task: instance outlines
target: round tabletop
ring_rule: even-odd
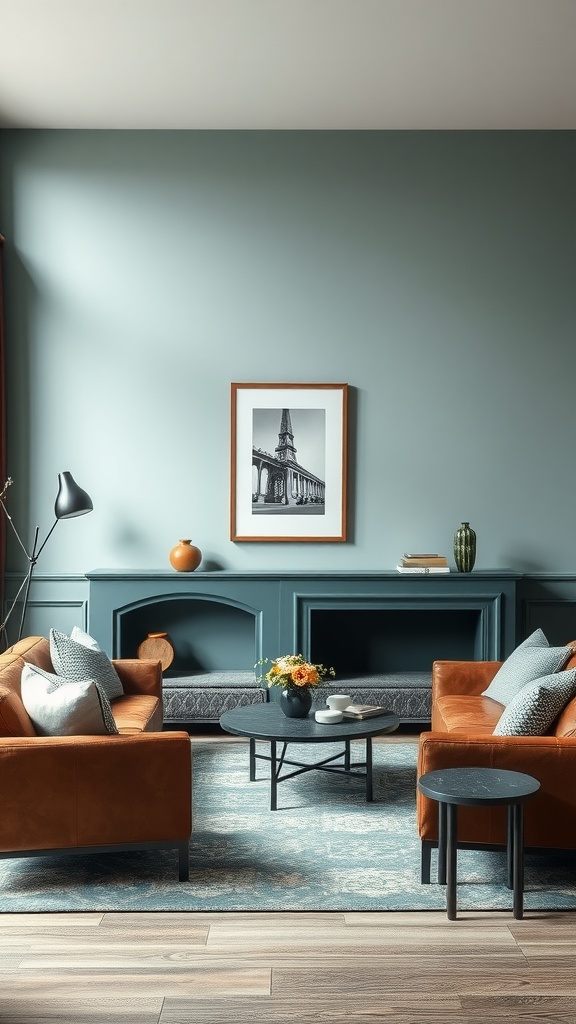
[[[225,712],[220,719],[220,725],[227,732],[256,739],[285,742],[301,742],[318,743],[347,740],[394,732],[399,727],[399,717],[393,713],[389,712],[370,718],[361,720],[343,719],[340,723],[330,724],[316,722],[313,709],[306,718],[290,718],[285,716],[277,702],[272,701],[268,703],[235,707]]]
[[[436,770],[425,774],[418,781],[418,789],[426,796],[437,801],[465,806],[475,806],[520,803],[527,799],[540,789],[540,783],[532,776],[515,771],[490,768],[463,767]]]

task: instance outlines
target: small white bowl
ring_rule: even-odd
[[[328,697],[326,701],[327,705],[333,710],[344,711],[351,703],[351,699],[350,695],[340,694],[333,694]]]
[[[342,711],[331,709],[323,709],[315,711],[315,720],[322,724],[335,724],[341,722],[343,718],[343,714]]]

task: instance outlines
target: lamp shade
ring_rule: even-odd
[[[93,505],[90,497],[75,481],[70,472],[66,471],[58,474],[59,488],[54,509],[57,520],[77,517],[92,511]]]

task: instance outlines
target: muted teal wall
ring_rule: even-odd
[[[59,525],[42,558],[43,572],[81,572],[98,567],[164,567],[175,540],[192,536],[210,563],[230,568],[391,568],[404,549],[451,551],[453,531],[465,518],[477,529],[479,566],[576,572],[574,380],[576,373],[576,149],[574,132],[193,132],[5,131],[0,134],[0,230],[5,236],[9,394],[9,471],[15,482],[9,502],[25,533],[49,526],[58,470],[69,469],[94,498],[94,514]],[[232,543],[229,539],[229,410],[231,381],[348,382],[352,387],[350,538],[347,544]]]

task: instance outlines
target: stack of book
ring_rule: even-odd
[[[425,574],[441,574],[450,572],[447,559],[445,556],[435,553],[405,553],[397,566],[397,570],[402,573]]]
[[[359,704],[357,705],[351,705],[347,706],[343,713],[344,718],[356,720],[362,720],[367,718],[376,717],[385,714],[389,714],[388,709],[382,706]]]

